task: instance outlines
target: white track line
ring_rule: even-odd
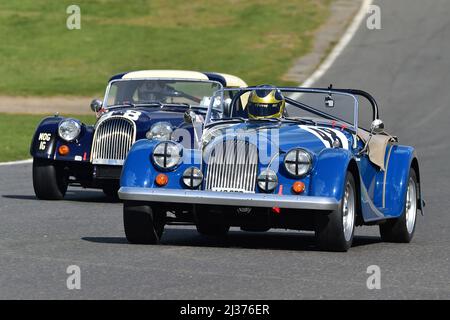
[[[0,162],[0,166],[17,165],[21,164],[25,164],[32,163],[32,159],[28,159],[24,160],[8,162]]]
[[[362,4],[360,9],[353,19],[353,20],[337,44],[323,62],[319,66],[312,75],[305,80],[299,87],[310,87],[325,74],[355,35],[361,23],[368,12],[369,8],[373,1],[374,0],[364,0]],[[291,96],[294,98],[296,96],[295,94]]]
[[[364,0],[359,11],[354,18],[351,24],[346,31],[337,44],[330,53],[327,57],[322,63],[309,78],[304,81],[300,86],[303,87],[309,87],[315,83],[319,79],[323,76],[342,52],[354,36],[366,14],[368,13],[369,6],[372,4],[373,0]],[[8,162],[0,162],[0,166],[23,164],[31,163],[33,159],[29,159],[25,160]],[[293,94],[291,98],[295,99],[295,94]]]

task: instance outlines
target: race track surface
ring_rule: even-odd
[[[335,298],[403,299],[407,298],[450,299],[449,261],[450,253],[450,198],[447,184],[450,180],[449,160],[450,156],[449,122],[450,118],[450,2],[445,0],[421,1],[417,0],[375,1],[382,9],[382,30],[368,30],[364,22],[351,42],[329,71],[321,79],[319,85],[333,83],[335,87],[353,87],[368,90],[379,100],[381,115],[389,132],[400,137],[400,143],[415,145],[418,152],[427,207],[425,217],[419,216],[415,237],[411,245],[380,243],[377,227],[358,228],[354,245],[348,253],[317,252],[312,235],[304,233],[279,231],[257,234],[233,230],[227,240],[215,240],[202,237],[191,227],[169,227],[160,246],[129,245],[125,240],[122,223],[122,204],[108,203],[101,192],[72,189],[64,202],[37,201],[32,190],[30,165],[0,166],[0,299],[36,298],[67,299],[121,298],[172,299],[246,299],[251,298],[274,299]],[[81,269],[81,290],[68,290],[66,286],[66,267],[77,264]],[[367,290],[367,268],[370,264],[381,267],[381,290]]]

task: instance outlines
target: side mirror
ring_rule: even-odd
[[[102,109],[102,101],[98,99],[94,99],[94,101],[93,99],[90,105],[90,107],[92,111],[97,113],[98,112]]]
[[[385,128],[384,123],[383,121],[379,119],[376,119],[372,122],[371,127],[371,133],[375,134],[379,134],[383,133]]]
[[[330,108],[334,108],[334,101],[332,97],[330,96],[326,96],[325,99],[325,107]]]

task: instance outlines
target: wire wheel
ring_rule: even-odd
[[[416,184],[414,180],[410,177],[407,191],[406,202],[406,224],[408,233],[410,234],[413,232],[415,224],[417,208],[417,193]]]
[[[352,184],[348,180],[347,182],[345,192],[343,200],[343,218],[342,220],[345,240],[350,242],[353,233],[355,217],[355,192]]]

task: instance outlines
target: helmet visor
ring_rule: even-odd
[[[248,102],[247,107],[249,116],[258,118],[271,117],[279,114],[281,110],[282,105],[282,101],[281,101],[277,103],[263,104],[265,103],[258,103]]]

